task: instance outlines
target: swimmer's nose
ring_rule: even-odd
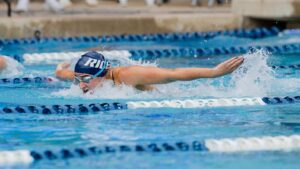
[[[81,89],[87,86],[86,83],[82,82],[80,82],[79,86]]]

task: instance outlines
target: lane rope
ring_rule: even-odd
[[[272,136],[240,138],[209,139],[201,141],[186,142],[182,141],[173,143],[160,143],[138,144],[107,145],[86,147],[70,148],[63,148],[59,150],[46,150],[42,151],[26,150],[4,151],[0,151],[0,166],[9,165],[21,165],[19,164],[27,165],[33,162],[48,160],[65,160],[75,158],[82,158],[86,157],[106,154],[127,153],[146,153],[175,152],[201,152],[224,153],[252,152],[265,151],[295,151],[300,149],[300,135],[293,135],[289,136],[278,136],[272,137]]]
[[[132,101],[124,102],[102,103],[78,104],[65,104],[43,105],[32,104],[28,105],[17,105],[12,103],[8,106],[4,105],[0,105],[0,113],[5,114],[19,113],[20,114],[24,113],[47,114],[84,114],[102,112],[114,110],[136,109],[141,108],[196,108],[219,107],[225,107],[248,106],[257,106],[274,105],[285,104],[300,103],[300,96],[291,97],[288,96],[284,97],[269,97],[237,98],[231,98],[209,99],[201,99],[173,100],[151,101]],[[16,106],[10,106],[14,104]]]
[[[241,29],[228,30],[205,32],[194,32],[172,33],[166,33],[144,34],[117,35],[92,36],[84,36],[66,37],[38,38],[40,39],[32,38],[10,39],[0,39],[0,46],[19,45],[29,44],[30,45],[37,44],[54,43],[58,42],[63,43],[81,42],[88,43],[95,43],[99,42],[103,43],[118,42],[130,42],[153,41],[172,41],[195,40],[207,40],[219,36],[228,36],[246,38],[256,39],[269,37],[273,36],[277,36],[281,32],[282,32],[279,28],[275,27],[269,28],[261,28],[245,29],[241,28]]]
[[[27,77],[11,78],[4,78],[0,79],[0,85],[3,84],[33,84],[47,83],[52,82],[56,82],[59,80],[53,77],[46,77],[38,76],[36,77]]]
[[[208,56],[227,55],[231,54],[232,55],[244,54],[255,51],[261,49],[269,52],[273,54],[291,54],[300,53],[300,43],[295,43],[291,44],[276,45],[254,46],[236,46],[226,47],[204,48],[181,48],[159,49],[150,49],[128,50],[98,51],[103,54],[107,57],[129,57],[133,59],[138,60],[142,59],[142,60],[162,58],[173,57],[195,57]],[[27,54],[11,56],[17,60],[26,64],[48,64],[60,62],[67,60],[71,60],[79,57],[85,52],[58,52],[56,53],[41,53]]]
[[[275,65],[271,66],[272,68],[276,70],[281,69],[300,69],[300,64],[292,64],[288,65]]]

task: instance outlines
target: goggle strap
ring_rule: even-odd
[[[97,76],[100,75],[106,68],[108,61],[104,61],[106,62],[103,64],[105,64],[102,69],[98,71],[94,76],[93,74],[93,78],[99,77]]]

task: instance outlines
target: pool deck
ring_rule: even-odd
[[[70,7],[66,8],[63,12],[55,13],[48,11],[44,11],[42,3],[35,2],[31,4],[30,12],[26,13],[18,14],[14,12],[11,18],[6,17],[6,7],[4,3],[0,3],[0,38],[9,38],[32,37],[36,31],[40,31],[44,37],[61,36],[98,35],[109,34],[122,34],[145,33],[170,32],[203,31],[208,31],[230,29],[241,27],[241,22],[240,16],[233,14],[229,5],[222,6],[206,7],[192,7],[189,3],[183,4],[169,4],[161,6],[151,7],[146,6],[143,1],[139,2],[130,3],[126,6],[121,6],[116,3],[108,1],[102,1],[95,7],[90,7],[83,3],[76,3]]]

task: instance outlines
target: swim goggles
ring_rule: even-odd
[[[89,76],[81,77],[75,76],[74,79],[73,84],[77,85],[82,82],[86,83],[90,83],[91,80],[94,79],[93,76]]]
[[[81,77],[79,76],[75,76],[74,79],[73,84],[77,85],[81,82],[88,83],[90,83],[91,80],[99,76],[104,70],[110,66],[110,64],[107,60],[105,63],[105,64],[102,69],[99,70],[96,74],[92,76],[93,75]]]

